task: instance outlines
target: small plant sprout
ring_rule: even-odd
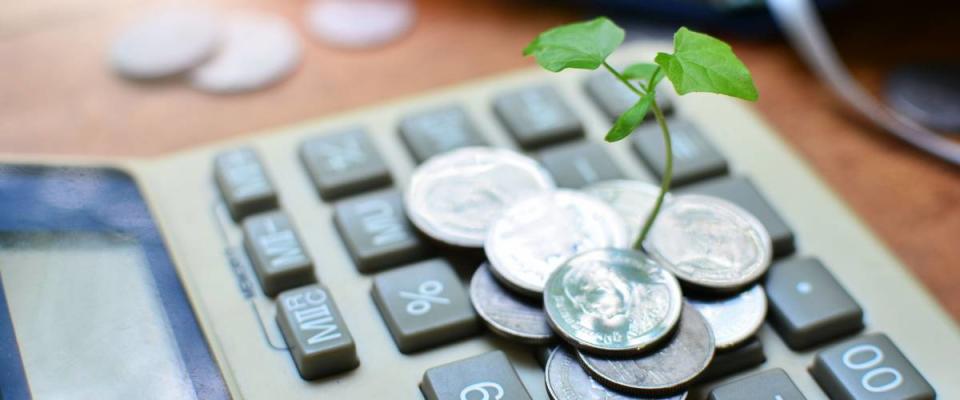
[[[654,206],[633,246],[636,250],[642,250],[642,245],[660,210],[665,196],[670,189],[673,166],[673,154],[669,127],[656,98],[656,86],[666,77],[680,95],[699,92],[722,94],[754,102],[759,96],[749,71],[733,52],[730,46],[719,39],[681,27],[674,35],[674,50],[672,54],[659,52],[651,63],[633,63],[620,72],[605,60],[624,41],[625,31],[605,16],[588,21],[560,26],[541,33],[522,51],[525,56],[533,55],[540,66],[549,71],[558,72],[568,68],[594,70],[602,66],[639,97],[636,103],[619,116],[604,139],[609,142],[619,141],[629,136],[644,120],[648,112],[652,112],[662,132],[665,148],[665,166],[659,193]]]

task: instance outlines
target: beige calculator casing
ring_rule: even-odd
[[[58,160],[47,157],[4,156],[4,162],[110,166],[126,170],[137,179],[165,237],[183,283],[232,396],[238,399],[422,399],[418,386],[425,369],[495,349],[506,350],[533,397],[547,399],[541,368],[533,358],[531,348],[514,345],[488,333],[412,355],[399,353],[371,297],[372,276],[358,273],[334,227],[331,204],[320,200],[298,156],[299,145],[308,137],[360,125],[368,130],[393,173],[395,187],[403,189],[414,163],[396,132],[400,118],[412,112],[453,103],[464,104],[473,121],[494,145],[516,148],[492,114],[492,98],[503,91],[529,84],[548,83],[556,87],[584,121],[588,137],[600,141],[610,122],[584,94],[583,81],[589,72],[575,71],[553,74],[533,68],[355,111],[153,159],[87,160]],[[747,174],[796,231],[799,255],[814,255],[822,260],[866,310],[866,330],[887,333],[932,384],[941,399],[960,399],[960,331],[951,319],[890,252],[785,143],[745,103],[721,96],[693,95],[675,98],[677,112],[696,124],[731,162],[732,174]],[[314,381],[302,381],[276,326],[274,304],[261,293],[251,272],[236,255],[242,253],[239,228],[228,218],[213,178],[213,158],[219,151],[248,145],[258,151],[279,193],[281,208],[288,212],[314,260],[317,278],[329,288],[356,342],[361,365],[353,371]],[[782,367],[809,398],[827,398],[806,370],[817,351],[791,352],[768,325],[760,333],[768,361],[758,369]],[[650,179],[625,141],[609,145],[613,157],[633,179]],[[620,60],[649,59],[657,47],[633,45],[617,54]],[[239,269],[253,285],[254,299],[245,299],[235,270]],[[706,389],[698,387],[690,398],[703,398]]]

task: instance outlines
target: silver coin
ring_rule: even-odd
[[[529,295],[540,296],[544,289],[544,285],[552,272],[571,257],[589,250],[611,247],[626,247],[629,242],[626,224],[616,211],[601,201],[585,194],[568,190],[557,190],[539,194],[520,201],[507,208],[500,217],[490,227],[484,248],[495,276],[510,288]]]
[[[636,394],[658,395],[681,392],[703,373],[712,360],[715,351],[713,335],[706,320],[691,306],[684,306],[677,331],[663,347],[652,353],[633,358],[606,358],[579,351],[578,356],[583,366],[593,377],[618,390]]]
[[[185,72],[201,63],[215,53],[219,44],[220,36],[220,28],[216,16],[209,10],[202,7],[168,6],[149,13],[125,29],[112,44],[109,53],[109,62],[120,75],[136,79],[151,79],[167,77]]]
[[[307,27],[314,37],[334,46],[349,48],[365,48],[379,46],[400,38],[411,29],[416,17],[416,8],[411,0],[312,0],[308,6],[306,17]]]
[[[583,188],[583,192],[597,197],[606,202],[619,212],[628,224],[631,238],[637,238],[650,213],[653,209],[661,188],[651,183],[635,180],[609,180],[595,183]],[[669,201],[671,195],[667,194],[664,199],[664,203]]]
[[[687,398],[687,393],[685,392],[668,397],[642,397],[620,393],[607,388],[588,374],[578,362],[575,355],[562,346],[552,352],[547,362],[545,373],[546,384],[548,392],[552,400],[683,400]]]
[[[549,343],[553,337],[553,332],[547,322],[546,315],[541,305],[534,302],[529,299],[519,299],[502,287],[491,274],[485,262],[474,272],[470,285],[470,297],[474,308],[485,323],[493,332],[509,339],[520,342],[534,344],[542,344]]]
[[[637,354],[668,337],[679,320],[683,303],[679,282],[667,271],[640,251],[606,248],[582,253],[572,258],[554,271],[547,282],[544,294],[544,305],[550,324],[558,334],[577,348],[594,353],[619,354]]]
[[[759,279],[769,267],[772,256],[772,244],[770,236],[760,221],[745,210],[727,201],[715,197],[699,195],[677,195],[660,212],[644,245],[645,250],[684,282],[699,287],[722,291],[735,291]]]
[[[554,188],[555,184],[547,171],[534,160],[515,151],[485,147],[467,147],[432,157],[414,171],[405,194],[405,205],[408,216],[415,226],[429,236],[441,242],[457,246],[478,248],[483,246],[489,226],[502,212],[506,206],[526,197]]]
[[[720,299],[687,299],[688,303],[698,310],[708,322],[714,334],[716,346],[718,350],[733,348],[754,336],[760,328],[765,319],[767,311],[767,301],[765,293],[761,285],[757,284],[749,289],[734,296]]]
[[[251,13],[242,13],[231,16],[226,20],[223,46],[211,60],[191,72],[190,79],[192,86],[198,89],[214,93],[236,93],[260,89],[275,83],[292,73],[300,62],[302,50],[299,37],[293,28],[284,18],[267,14]]]

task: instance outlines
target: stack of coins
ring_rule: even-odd
[[[772,246],[769,234],[753,216],[731,203],[712,197],[693,195],[667,196],[658,218],[641,250],[631,248],[656,200],[658,187],[641,181],[621,180],[596,183],[579,191],[556,188],[546,171],[532,159],[514,151],[472,147],[434,156],[415,170],[404,198],[410,219],[424,234],[445,245],[483,250],[487,260],[476,269],[469,285],[474,309],[493,333],[519,343],[554,347],[545,364],[547,389],[553,399],[685,399],[687,388],[706,371],[716,353],[732,349],[754,337],[766,315],[766,298],[757,281],[770,265]]]

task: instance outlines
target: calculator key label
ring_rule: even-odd
[[[357,267],[362,272],[371,272],[423,259],[428,255],[428,246],[417,234],[406,216],[399,193],[394,190],[383,190],[339,201],[334,207],[334,219],[341,237]]]
[[[261,161],[254,150],[247,148],[225,151],[217,156],[214,163],[214,170],[215,178],[230,214],[235,220],[239,220],[251,214],[276,208],[277,204],[277,193],[266,173]]]
[[[248,217],[243,223],[244,239],[244,244],[265,295],[272,296],[284,290],[316,282],[311,258],[306,253],[298,236],[285,213],[280,210]]]
[[[937,397],[932,387],[889,338],[883,334],[869,334],[831,347],[817,354],[810,371],[817,382],[831,398],[842,399],[873,400],[900,399],[931,400]]]
[[[314,379],[355,368],[359,365],[354,341],[341,315],[328,290],[321,285],[312,285],[280,293],[277,302],[277,321],[290,352],[303,379]]]

